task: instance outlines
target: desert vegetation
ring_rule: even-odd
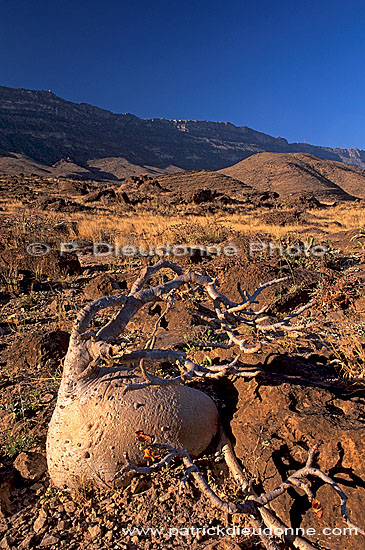
[[[365,318],[364,287],[364,209],[362,201],[293,203],[267,195],[236,195],[233,202],[198,189],[180,189],[180,198],[172,197],[151,183],[131,186],[126,203],[117,184],[13,176],[2,178],[0,280],[1,285],[0,412],[1,431],[0,540],[3,548],[200,548],[344,548],[360,549],[363,535],[320,535],[323,527],[346,528],[344,517],[361,527],[364,491],[363,434]],[[233,258],[215,254],[173,257],[93,255],[93,242],[127,245],[156,246],[161,244],[216,245],[236,244],[237,253]],[[181,534],[168,538],[168,528],[195,526],[279,526],[278,522],[296,528],[316,528],[314,536],[294,536],[286,540],[243,533],[235,537]],[[250,253],[250,242],[272,243],[277,247],[326,245],[325,255],[271,253],[269,247]],[[26,252],[29,244],[46,243],[50,251],[37,257]],[[129,527],[162,527],[161,534],[123,532]],[[75,243],[74,251],[59,253],[64,242]],[[114,193],[98,193],[113,186]]]

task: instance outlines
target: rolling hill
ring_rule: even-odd
[[[259,191],[275,191],[281,196],[287,196],[291,194],[301,192],[312,193],[318,198],[338,200],[348,200],[354,197],[365,198],[365,171],[339,162],[324,160],[310,154],[292,153],[287,154],[259,153],[219,172],[241,181]]]

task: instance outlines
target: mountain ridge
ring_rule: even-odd
[[[185,170],[219,170],[235,164],[256,153],[266,152],[279,153],[309,153],[325,159],[339,161],[365,169],[365,151],[358,149],[331,148],[299,143],[289,143],[285,138],[272,136],[244,126],[236,126],[229,122],[200,121],[156,118],[143,119],[129,113],[119,114],[85,103],[75,103],[62,99],[50,91],[15,88],[0,86],[0,157],[5,157],[15,153],[27,156],[34,161],[50,166],[63,159],[89,169],[87,163],[91,160],[107,158],[122,158],[134,165],[155,167],[164,171],[169,165]]]

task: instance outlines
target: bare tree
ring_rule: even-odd
[[[180,458],[185,466],[185,481],[190,476],[214,506],[228,513],[248,514],[255,526],[285,529],[282,523],[270,510],[269,503],[293,486],[304,491],[311,503],[316,502],[306,478],[315,477],[330,485],[340,497],[342,514],[348,525],[353,526],[346,513],[346,496],[338,485],[313,463],[318,446],[309,451],[307,463],[278,487],[266,494],[257,495],[243,473],[220,423],[219,414],[214,402],[208,395],[184,384],[193,379],[217,379],[230,374],[250,378],[257,376],[260,372],[259,368],[245,366],[240,360],[241,355],[258,352],[263,338],[269,338],[277,331],[300,330],[308,325],[307,319],[300,325],[292,325],[291,321],[314,304],[308,303],[279,321],[273,321],[265,314],[267,306],[255,311],[252,307],[263,290],[286,279],[278,278],[261,285],[251,294],[240,288],[241,300],[238,304],[219,292],[218,281],[196,272],[185,272],[171,261],[161,260],[154,265],[144,268],[127,295],[123,294],[101,298],[88,305],[79,313],[72,332],[56,407],[51,420],[47,440],[47,459],[51,478],[57,487],[74,487],[89,481],[105,487],[114,487],[128,472],[151,473],[170,464],[173,459]],[[233,348],[237,350],[237,356],[227,364],[199,364],[191,360],[185,352],[166,349],[155,349],[156,334],[163,318],[173,306],[178,294],[187,293],[193,297],[202,290],[211,301],[211,308],[198,305],[201,318],[216,331],[213,342],[194,342],[197,347]],[[224,502],[212,490],[191,458],[200,455],[219,433],[219,450],[242,491],[242,502]],[[144,305],[165,300],[167,308],[159,317],[144,349],[134,350],[125,332],[128,322]],[[180,374],[171,378],[158,377],[148,371],[146,363],[168,361],[179,365]],[[100,311],[111,307],[118,308],[117,315],[97,331],[90,328],[91,322]],[[175,278],[154,287],[148,286],[152,277],[165,267],[175,273]],[[259,335],[258,343],[250,346],[239,334],[242,325],[250,327]],[[308,542],[295,535],[285,535],[300,550],[313,548]],[[263,543],[267,549],[279,549],[277,538],[263,535]],[[156,462],[146,466],[147,457]]]

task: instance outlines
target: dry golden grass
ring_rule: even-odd
[[[137,246],[157,246],[165,243],[176,244],[205,244],[223,241],[232,233],[246,236],[263,233],[279,239],[290,233],[305,233],[306,227],[311,233],[313,225],[292,224],[283,226],[262,222],[262,214],[268,210],[258,210],[247,213],[230,214],[226,213],[188,216],[181,215],[165,216],[155,213],[145,213],[137,214],[129,212],[119,214],[100,209],[91,213],[87,212],[66,213],[30,210],[19,201],[14,200],[7,203],[6,212],[2,212],[3,215],[10,214],[18,217],[18,229],[22,234],[27,232],[27,220],[37,214],[39,218],[47,221],[47,225],[72,221],[77,223],[77,232],[70,227],[68,236],[70,240],[84,239],[101,242],[113,243],[120,247],[129,244]],[[352,204],[339,205],[328,209],[315,209],[308,211],[315,225],[329,235],[346,230],[359,230],[365,227],[365,207]],[[287,212],[282,210],[283,216]]]
[[[2,209],[2,214],[5,215],[17,215],[22,212],[24,211],[24,207],[23,203],[19,200],[14,199],[10,199],[10,200],[6,197],[0,199],[0,203],[3,210]]]
[[[239,233],[243,235],[252,235],[258,233],[264,233],[272,235],[274,237],[279,238],[285,235],[289,232],[297,232],[303,230],[303,225],[296,224],[292,224],[281,226],[274,224],[268,224],[263,222],[257,214],[251,213],[249,214],[239,214],[226,216],[222,216],[217,219],[217,223],[228,229]]]
[[[218,223],[216,216],[192,216],[188,218],[182,216],[166,217],[157,214],[153,215],[149,214],[123,216],[123,218],[107,215],[98,216],[81,214],[78,217],[78,237],[82,239],[90,239],[94,241],[104,242],[112,240],[116,245],[120,246],[128,244],[146,246],[156,246],[164,243],[177,244],[181,243],[192,244],[204,244],[210,242],[216,242],[225,237],[224,224]]]
[[[100,216],[80,214],[78,218],[78,232],[80,238],[104,241],[111,236],[116,244],[148,244],[155,246],[164,242],[176,243],[184,240],[197,245],[203,234],[207,235],[212,234],[212,242],[214,234],[224,236],[228,231],[245,235],[252,235],[258,232],[267,233],[279,238],[290,232],[296,232],[304,229],[302,225],[288,225],[284,227],[272,224],[265,224],[254,214],[192,216],[188,218],[181,216],[170,218],[159,215],[147,214],[120,217],[107,215]]]
[[[202,232],[209,233],[225,230],[245,235],[252,235],[259,232],[269,234],[277,238],[283,237],[289,232],[303,232],[307,226],[300,224],[293,224],[282,226],[262,222],[260,212],[253,212],[245,214],[226,214],[199,216],[180,216],[168,217],[157,214],[127,214],[122,217],[101,212],[96,215],[83,213],[77,214],[79,237],[84,238],[102,240],[112,235],[116,244],[143,244],[147,243],[154,246],[163,242],[179,242],[176,233],[177,226],[180,226],[180,235],[185,227],[187,241]],[[308,212],[315,218],[315,222],[329,234],[339,231],[338,221],[345,230],[355,230],[365,226],[365,208],[344,205],[340,205],[326,210],[312,210]],[[200,227],[200,231],[195,230]]]
[[[326,227],[327,232],[338,232],[338,221],[345,230],[354,230],[359,229],[365,226],[365,208],[360,205],[358,206],[343,204],[338,205],[338,206],[324,210],[310,210],[307,212],[314,217],[318,223],[325,225],[329,224],[333,224],[334,227]]]
[[[88,215],[82,214],[78,216],[78,234],[80,238],[85,239],[99,240],[102,241],[107,237],[113,236],[114,240],[116,244],[134,244],[138,241],[142,242],[147,239],[153,244],[161,241],[161,237],[170,225],[177,222],[159,215],[124,216],[121,218],[116,216],[104,215],[98,215],[97,219],[94,215]]]
[[[354,327],[341,327],[338,335],[329,337],[328,342],[335,358],[334,358],[333,362],[340,371],[341,375],[346,378],[365,378],[365,343],[359,332],[354,330]],[[362,328],[363,333],[365,334],[365,324]]]

